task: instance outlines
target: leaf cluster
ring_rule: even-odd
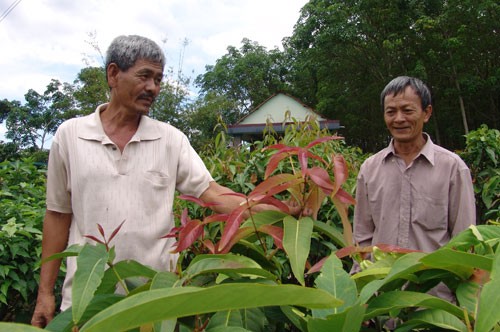
[[[33,161],[29,159],[14,161],[5,161],[0,164],[0,209],[1,213],[0,218],[0,313],[1,320],[14,320],[16,315],[29,312],[33,305],[35,299],[39,273],[38,267],[41,251],[41,233],[44,210],[45,192],[45,170],[34,165]]]

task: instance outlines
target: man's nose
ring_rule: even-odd
[[[405,119],[404,115],[402,111],[397,111],[395,117],[395,121],[400,122],[405,121]]]

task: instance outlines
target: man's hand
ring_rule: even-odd
[[[31,325],[41,328],[45,328],[50,322],[54,318],[55,310],[55,296],[51,293],[41,293],[39,292],[37,300],[35,309],[31,321]]]

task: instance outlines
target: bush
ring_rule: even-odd
[[[479,218],[477,223],[484,223],[490,219],[500,221],[500,171],[499,167],[500,145],[500,131],[496,129],[488,129],[487,125],[483,125],[475,131],[470,131],[466,138],[466,148],[460,154],[471,170],[474,182],[474,186],[476,197],[476,204]]]
[[[41,251],[41,233],[45,202],[45,170],[37,168],[29,158],[19,161],[5,161],[0,164],[0,217],[0,320],[27,319],[21,317],[28,315],[34,303],[39,275],[38,267]]]

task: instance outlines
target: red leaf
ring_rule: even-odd
[[[94,236],[90,235],[84,235],[84,237],[86,237],[97,242],[101,244],[106,244],[103,241],[99,239]]]
[[[355,205],[356,203],[355,199],[348,193],[344,190],[341,188],[340,187],[334,197],[339,199],[339,201],[345,204],[350,204]]]
[[[103,227],[98,223],[97,225],[99,232],[103,238],[104,240],[105,238],[105,233]]]
[[[327,195],[331,194],[334,188],[334,184],[332,182],[328,173],[325,169],[318,167],[312,167],[314,168],[309,169],[307,173],[312,181],[320,187]]]
[[[202,207],[208,207],[219,205],[219,203],[213,202],[205,202],[201,200],[201,199],[191,195],[179,195],[178,198],[184,200],[193,202]]]
[[[271,225],[263,225],[258,228],[258,231],[269,235],[272,236],[276,245],[279,249],[283,249],[282,241],[284,232],[283,233],[283,228]]]
[[[181,225],[184,226],[190,221],[190,219],[188,215],[188,209],[186,208],[184,208],[181,215]]]
[[[211,254],[215,254],[215,247],[213,243],[210,239],[206,239],[202,242],[205,247],[209,250]]]
[[[309,149],[314,146],[327,141],[334,140],[340,140],[345,138],[339,136],[333,135],[335,136],[331,136],[323,137],[319,138],[313,141],[306,146],[307,149]]]
[[[273,155],[271,157],[268,162],[265,173],[264,178],[264,180],[268,178],[270,174],[272,174],[282,160],[290,156],[290,155],[294,155],[298,153],[299,148],[294,148],[286,147],[286,148],[279,151]]]
[[[306,273],[306,274],[310,274],[315,273],[320,271],[328,257],[324,257],[310,268]]]
[[[303,149],[301,149],[298,154],[299,163],[303,174],[306,174],[308,167],[307,150]]]
[[[227,220],[225,226],[222,236],[220,241],[218,250],[223,251],[228,244],[230,243],[231,239],[236,233],[240,225],[243,218],[243,214],[247,208],[246,206],[241,206],[232,211]]]
[[[203,219],[203,224],[206,224],[214,222],[226,222],[229,216],[228,214],[214,214],[209,216],[208,216]]]
[[[344,184],[348,177],[348,168],[345,160],[343,156],[341,155],[335,155],[333,158],[333,171],[335,179],[335,191],[339,188]]]
[[[404,254],[414,252],[421,252],[423,251],[405,248],[393,245],[379,243],[379,244],[374,245],[378,248],[383,252],[390,253],[402,253]]]
[[[179,239],[176,247],[174,253],[180,252],[190,247],[198,238],[202,236],[203,232],[203,224],[198,220],[192,220],[185,225],[179,233]]]
[[[115,229],[112,233],[109,239],[108,238],[108,243],[110,243],[113,238],[114,238],[121,228],[125,221],[124,219],[116,229],[115,227]]]
[[[218,244],[218,252],[216,253],[223,254],[228,253],[233,246],[242,239],[251,235],[254,231],[252,227],[242,227],[244,228],[239,228],[231,238],[228,244],[223,247],[225,248],[220,248],[220,241]]]
[[[269,196],[269,192],[273,195],[282,191],[295,184],[303,182],[303,180],[300,176],[291,174],[279,174],[269,178],[257,185],[254,189],[249,195],[249,199],[257,195],[262,195]],[[285,185],[281,188],[280,185]]]

